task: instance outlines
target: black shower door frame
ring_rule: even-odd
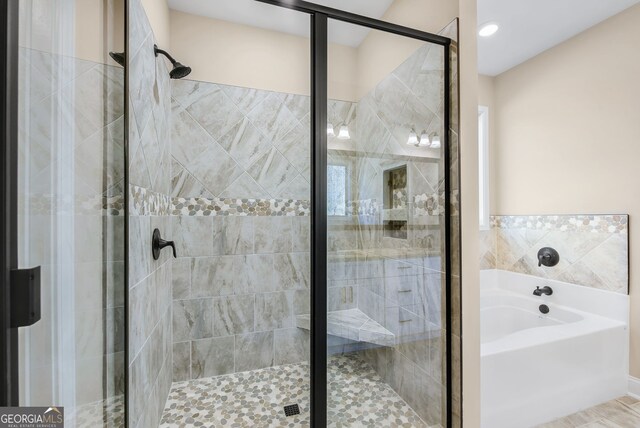
[[[11,271],[18,268],[18,222],[17,217],[18,177],[18,31],[19,5],[17,1],[3,1],[0,5],[0,164],[0,406],[18,406],[18,328],[11,325]]]
[[[255,0],[260,2],[309,14],[311,30],[311,178],[311,229],[310,352],[310,397],[311,427],[327,427],[327,148],[328,62],[328,19],[337,20],[442,46],[444,50],[444,134],[442,138],[442,150],[444,154],[445,182],[445,265],[446,345],[446,412],[447,428],[452,426],[453,403],[452,396],[452,370],[451,345],[452,341],[451,262],[450,252],[452,239],[451,228],[450,177],[451,156],[449,144],[451,95],[450,86],[450,57],[451,39],[419,30],[300,0]]]
[[[445,175],[445,232],[446,352],[446,404],[447,426],[452,426],[452,403],[451,316],[451,257],[449,252],[452,247],[449,169],[451,162],[449,130],[451,98],[450,87],[450,54],[451,40],[445,37],[371,18],[299,0],[255,0],[278,7],[284,7],[308,14],[310,18],[311,38],[311,231],[311,314],[310,383],[311,425],[315,428],[326,427],[327,419],[327,171],[327,136],[326,132],[328,93],[328,20],[332,19],[439,45],[444,49],[444,126],[446,131],[442,135]],[[17,53],[18,1],[4,1],[0,6],[0,131],[2,136],[0,157],[0,406],[17,405],[18,368],[17,329],[10,326],[10,293],[9,272],[17,267],[17,112],[18,63]]]

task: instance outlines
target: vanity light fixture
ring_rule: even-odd
[[[328,123],[327,126],[327,135],[331,137],[335,137],[336,136],[335,134],[333,125],[330,123]]]
[[[407,145],[419,146],[419,141],[416,133],[412,128],[411,130],[407,141]]]
[[[420,136],[419,145],[419,147],[429,147],[431,146],[431,142],[429,136],[426,131],[423,131]]]
[[[493,35],[499,30],[499,26],[497,23],[493,22],[490,22],[483,24],[480,28],[478,32],[479,36],[484,37],[489,37]]]
[[[435,132],[432,134],[431,141],[431,148],[439,148],[441,147],[441,143],[440,136],[436,133]]]
[[[344,124],[340,126],[339,131],[337,138],[341,140],[345,140],[350,139],[350,135],[348,127],[346,124]]]

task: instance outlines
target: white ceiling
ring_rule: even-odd
[[[500,27],[499,31],[491,37],[478,39],[478,69],[481,74],[495,76],[578,34],[633,5],[640,2],[639,0],[478,0],[478,26],[494,20]]]
[[[188,13],[287,33],[307,37],[309,36],[309,20],[307,15],[302,13],[283,8],[265,4],[254,0],[168,0],[169,8]],[[331,0],[313,0],[312,2],[326,6],[346,10],[355,13],[375,18],[381,18],[394,0]],[[331,21],[329,31],[329,42],[355,47],[359,46],[369,32],[367,28]]]

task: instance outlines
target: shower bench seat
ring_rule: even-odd
[[[395,336],[393,333],[358,309],[354,309],[331,311],[327,313],[327,334],[359,342],[364,342],[371,343],[383,346],[391,346],[395,345]],[[296,324],[298,328],[310,330],[310,314],[296,315]]]

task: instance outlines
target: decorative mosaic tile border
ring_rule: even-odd
[[[178,216],[182,215],[189,216],[310,216],[310,202],[306,200],[264,199],[211,198],[172,198],[171,215]]]
[[[152,191],[143,187],[135,186],[129,186],[131,210],[131,215],[140,216],[165,216],[170,214],[171,206],[171,198],[167,195]]]
[[[108,196],[98,195],[92,196],[78,195],[74,197],[70,197],[66,195],[36,194],[29,195],[29,215],[51,215],[52,213],[74,215],[89,215],[120,216],[124,215],[124,199],[123,195],[116,195]]]
[[[437,193],[429,194],[424,193],[424,194],[415,195],[413,199],[414,201],[414,215],[418,216],[437,215],[441,214],[444,201]]]
[[[218,198],[174,198],[136,186],[130,186],[130,196],[132,211],[131,215],[148,215],[159,216],[166,215],[179,216],[183,215],[188,216],[310,216],[310,200],[278,199]],[[442,215],[443,199],[437,193],[414,195],[414,216]],[[348,201],[346,216],[376,216],[382,211],[376,199]],[[122,215],[123,208],[121,200],[109,200],[109,209],[114,210],[118,205]]]
[[[544,215],[542,216],[490,216],[491,227],[506,229],[512,229],[523,228],[539,230],[548,230],[571,231],[613,233],[628,234],[628,215]]]
[[[376,199],[368,199],[364,200],[358,200],[348,201],[347,206],[346,215],[350,215],[353,216],[357,215],[362,216],[374,216],[380,212],[380,208],[378,204]]]

